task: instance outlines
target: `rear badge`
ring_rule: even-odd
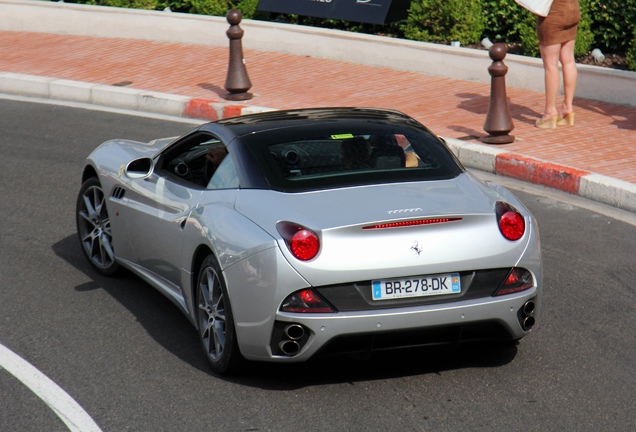
[[[419,256],[421,253],[423,249],[420,246],[418,241],[417,240],[412,244],[411,249],[413,251]]]
[[[416,212],[421,212],[422,210],[422,208],[411,208],[407,209],[402,209],[390,210],[386,212],[390,215],[397,214],[413,213]]]

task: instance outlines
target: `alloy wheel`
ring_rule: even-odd
[[[202,273],[199,283],[199,292],[198,307],[200,311],[199,316],[199,328],[204,350],[209,358],[213,362],[218,362],[223,355],[225,349],[226,339],[226,325],[225,298],[219,277],[214,268],[210,267],[206,267]]]
[[[114,251],[112,243],[113,239],[112,236],[110,219],[106,205],[104,193],[96,179],[90,179],[83,187],[78,198],[77,209],[77,226],[79,238],[84,252],[91,263],[99,272],[106,274],[112,274],[117,268]]]

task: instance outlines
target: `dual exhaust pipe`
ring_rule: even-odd
[[[536,322],[534,315],[535,310],[536,306],[534,300],[529,300],[523,305],[519,311],[519,319],[521,326],[524,331],[528,331],[532,329]]]
[[[299,353],[301,348],[300,341],[305,335],[305,331],[304,327],[298,324],[289,324],[283,328],[283,333],[286,338],[279,342],[278,346],[282,353],[288,356],[293,356]]]

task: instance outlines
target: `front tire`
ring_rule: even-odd
[[[78,195],[76,206],[76,219],[77,231],[82,250],[91,265],[98,273],[108,276],[114,275],[119,269],[119,265],[115,259],[110,220],[106,204],[105,196],[98,178],[92,177],[84,182]]]
[[[206,357],[214,372],[221,374],[229,374],[236,371],[243,359],[240,353],[236,336],[232,311],[226,287],[218,263],[211,254],[204,260],[197,280],[196,297],[197,306],[196,310],[198,327],[201,344]]]

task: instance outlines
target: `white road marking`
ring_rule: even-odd
[[[5,369],[30,389],[50,407],[62,421],[66,424],[70,431],[77,432],[102,432],[98,426],[79,404],[72,399],[65,391],[41,372],[25,360],[0,343],[0,367]]]

